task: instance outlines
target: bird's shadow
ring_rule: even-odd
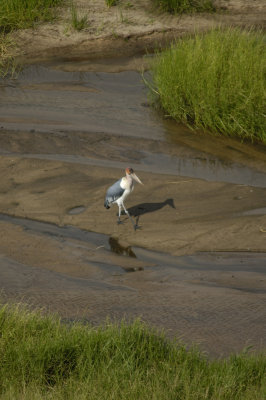
[[[131,216],[136,218],[136,223],[137,225],[140,217],[140,216],[149,213],[157,211],[168,205],[172,208],[176,208],[174,204],[174,200],[172,199],[166,199],[166,200],[162,202],[152,203],[142,203],[135,206],[129,208],[128,211]]]

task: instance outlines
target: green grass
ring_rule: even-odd
[[[13,74],[16,67],[13,59],[10,54],[10,51],[14,45],[10,39],[8,34],[14,30],[33,27],[39,22],[50,21],[55,18],[55,7],[59,6],[65,0],[0,0],[0,77],[3,77],[9,74]]]
[[[156,6],[165,11],[176,14],[186,13],[201,12],[208,12],[215,11],[215,6],[214,8],[213,0],[153,0]]]
[[[5,32],[9,32],[13,30],[18,29],[33,27],[37,22],[47,21],[51,21],[55,16],[54,7],[59,6],[63,0],[0,0],[0,31]]]
[[[118,1],[119,0],[105,0],[105,2],[108,8],[109,7],[110,8],[111,7],[117,5]]]
[[[229,28],[225,30],[213,30],[205,34],[197,34],[193,37],[181,40],[172,45],[170,49],[156,55],[152,68],[153,91],[157,93],[159,102],[165,113],[169,116],[188,125],[210,131],[253,141],[266,143],[265,103],[265,37],[262,33],[250,31],[242,31],[238,29]]]
[[[88,16],[86,15],[81,16],[83,17],[78,16],[78,14],[76,6],[72,3],[71,6],[71,25],[75,30],[80,31],[88,27]]]
[[[13,58],[11,54],[11,50],[14,46],[14,42],[10,39],[9,35],[6,35],[0,32],[0,77],[4,77],[8,75],[14,76],[16,65]]]
[[[76,323],[69,325],[62,324],[59,319],[53,316],[42,316],[40,312],[30,312],[21,307],[10,308],[0,306],[0,399],[24,399],[59,399],[144,400],[199,400],[203,399],[222,400],[262,400],[266,393],[265,375],[266,371],[266,358],[261,355],[253,355],[243,354],[224,360],[209,361],[195,349],[186,350],[182,343],[168,341],[164,335],[154,331],[139,321],[129,324],[122,323],[118,325],[107,323],[103,327],[94,328]]]

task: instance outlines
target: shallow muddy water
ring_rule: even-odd
[[[266,328],[265,312],[266,278],[265,273],[266,253],[228,252],[197,253],[189,256],[176,257],[136,247],[127,247],[114,237],[90,232],[71,226],[62,227],[37,221],[0,214],[0,224],[3,230],[10,228],[17,246],[8,252],[2,250],[0,254],[1,298],[5,301],[23,301],[50,311],[57,312],[66,320],[82,319],[96,325],[109,317],[117,321],[124,317],[128,320],[141,316],[144,320],[154,326],[166,329],[167,335],[172,337],[181,335],[186,343],[196,342],[211,356],[224,356],[237,351],[248,345],[252,345],[257,350],[261,350],[265,346]],[[49,254],[56,255],[54,262],[44,259]],[[38,253],[31,257],[38,246]],[[72,256],[72,264],[68,263]]]
[[[245,144],[226,138],[212,137],[191,131],[166,118],[149,106],[146,88],[139,73],[132,71],[115,73],[79,71],[79,64],[71,63],[67,65],[31,66],[24,69],[16,81],[0,81],[0,161],[1,169],[0,200],[0,279],[3,301],[23,301],[59,314],[69,320],[78,318],[97,324],[109,317],[116,319],[141,317],[152,325],[166,329],[170,337],[182,335],[187,344],[195,341],[211,355],[219,356],[238,351],[250,343],[256,351],[265,347],[266,245],[266,164],[265,147]],[[126,166],[134,167],[144,183],[144,187],[136,188],[127,205],[132,217],[139,221],[140,228],[136,233],[124,215],[122,226],[116,226],[116,209],[104,210],[103,203],[106,188],[117,179]]]
[[[24,69],[19,75],[19,79],[7,84],[2,84],[1,91],[3,103],[1,105],[1,125],[5,128],[18,129],[34,129],[40,131],[75,130],[112,133],[140,137],[149,137],[152,130],[154,139],[159,139],[163,137],[163,131],[149,115],[143,103],[147,102],[146,90],[139,73],[130,71],[113,74],[92,72],[67,72],[39,66],[32,66]]]
[[[0,82],[0,125],[3,130],[9,129],[21,131],[20,138],[26,130],[32,137],[32,142],[39,132],[64,136],[62,132],[72,134],[71,150],[59,149],[55,146],[52,150],[47,148],[44,136],[42,145],[35,153],[30,143],[19,150],[19,156],[58,160],[66,162],[121,168],[125,165],[124,155],[128,154],[128,149],[124,147],[119,148],[119,141],[126,144],[128,136],[137,140],[134,146],[135,154],[131,162],[132,167],[146,171],[176,175],[262,187],[266,187],[266,163],[265,148],[245,145],[231,140],[193,134],[183,126],[179,126],[173,121],[166,119],[149,105],[148,92],[139,73],[134,71],[128,71],[117,73],[62,71],[56,66],[29,66],[20,73],[17,80]],[[117,137],[117,153],[115,158],[109,153],[112,149],[108,142],[106,154],[101,157],[90,156],[82,157],[81,152],[85,138],[80,139],[78,133],[113,135]],[[12,150],[1,145],[1,154],[16,155]],[[171,149],[168,151],[162,150],[158,145],[161,141]],[[157,142],[157,148],[151,144],[145,145],[145,140]],[[76,64],[70,64],[72,69]]]

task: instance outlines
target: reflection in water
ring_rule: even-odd
[[[266,253],[244,252],[201,252],[193,255],[177,256],[136,247],[132,250],[131,246],[124,246],[115,238],[106,235],[88,231],[71,226],[67,226],[61,227],[51,223],[38,221],[25,218],[15,217],[5,214],[0,214],[0,220],[11,224],[20,226],[26,231],[56,240],[60,240],[62,244],[68,244],[71,242],[74,247],[76,241],[83,242],[92,247],[92,250],[97,251],[97,254],[102,251],[110,251],[120,256],[126,256],[137,259],[147,264],[147,269],[155,270],[165,275],[167,268],[173,270],[192,270],[201,271],[205,270],[210,271],[243,271],[255,273],[256,272],[266,274],[265,266],[266,260]],[[128,265],[120,267],[126,272],[130,272],[143,270],[142,266],[132,266]],[[111,264],[108,264],[109,272]],[[69,239],[67,241],[61,239]]]
[[[134,252],[132,251],[131,246],[129,246],[125,247],[121,245],[117,239],[111,236],[109,239],[109,243],[111,251],[119,255],[126,255],[130,257],[136,258],[136,256]]]

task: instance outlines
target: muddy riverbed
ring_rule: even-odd
[[[0,162],[1,174],[0,197],[0,280],[3,301],[24,301],[60,314],[64,318],[71,319],[80,318],[98,324],[108,316],[114,319],[141,317],[152,325],[166,329],[169,336],[182,336],[187,343],[196,342],[210,355],[219,356],[238,351],[250,344],[256,350],[265,348],[266,328],[265,300],[266,296],[266,164],[265,147],[241,143],[228,138],[210,137],[190,131],[157,113],[149,106],[146,88],[138,72],[128,71],[113,73],[87,71],[81,62],[26,67],[17,80],[0,82]],[[117,207],[106,210],[103,206],[105,192],[109,185],[122,176],[126,166],[132,166],[145,185],[137,185],[125,204],[141,229],[134,231],[128,218],[123,216],[123,225],[116,225]]]

